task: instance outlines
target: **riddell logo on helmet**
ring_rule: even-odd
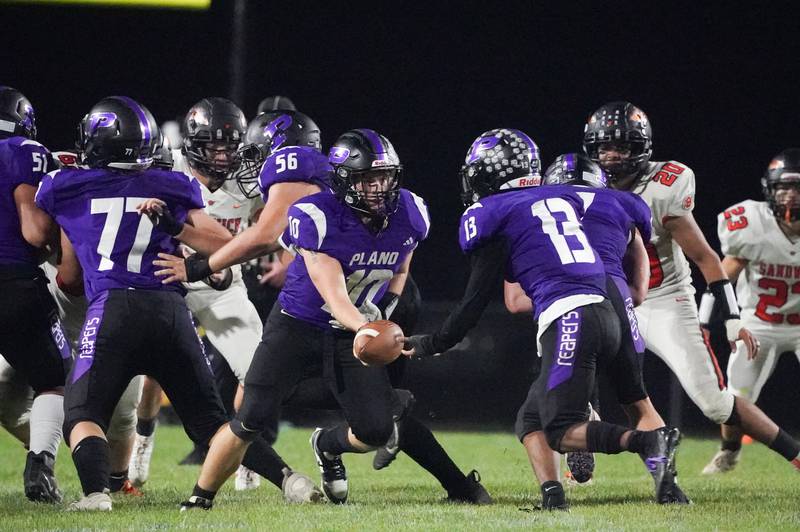
[[[372,168],[376,167],[391,166],[391,162],[386,160],[381,159],[379,160],[374,160],[371,165]]]
[[[540,185],[541,181],[541,177],[523,177],[518,180],[517,187],[525,187],[536,186]]]

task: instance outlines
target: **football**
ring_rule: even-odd
[[[354,356],[366,366],[381,366],[391,363],[400,356],[403,345],[403,330],[395,323],[388,320],[378,320],[363,325],[357,332],[354,339],[353,350]]]

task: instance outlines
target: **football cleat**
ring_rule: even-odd
[[[569,510],[569,505],[567,501],[563,487],[560,482],[556,481],[545,482],[541,487],[542,499],[541,510]]]
[[[180,508],[180,512],[185,512],[187,511],[200,509],[201,510],[210,510],[213,505],[213,501],[199,496],[193,495],[186,501],[182,502]]]
[[[791,461],[792,465],[799,471],[800,471],[800,457],[798,457]]]
[[[322,487],[325,494],[330,501],[336,504],[342,504],[346,502],[348,495],[348,484],[346,470],[340,455],[335,455],[331,456],[319,450],[317,446],[317,441],[323,430],[322,428],[316,428],[311,437],[310,441],[314,454],[322,476]]]
[[[591,481],[595,467],[595,462],[594,453],[587,451],[573,451],[566,453],[566,463],[569,471],[567,477],[571,483],[583,484]],[[600,417],[596,410],[589,403],[588,408],[589,414],[588,421],[600,421]]]
[[[654,431],[657,437],[651,447],[644,452],[646,466],[653,477],[655,485],[656,499],[659,504],[680,503],[676,495],[679,491],[686,500],[682,503],[688,503],[688,499],[682,493],[676,483],[677,471],[675,463],[675,457],[681,436],[680,431],[676,428],[664,428]]]
[[[323,494],[314,483],[311,478],[304,474],[296,472],[286,469],[282,483],[282,490],[284,498],[287,502],[294,503],[315,503],[322,502],[323,498]]]
[[[72,502],[67,509],[67,511],[112,511],[112,500],[108,493],[104,492],[93,492],[81,498],[80,500]]]
[[[465,478],[464,484],[460,488],[448,490],[447,502],[465,503],[479,505],[486,505],[493,504],[493,500],[487,491],[480,482],[480,475],[476,470],[472,470]]]
[[[129,477],[134,486],[141,487],[147,480],[149,476],[149,469],[153,451],[155,438],[155,432],[149,436],[144,436],[136,434],[129,465]]]
[[[393,424],[393,430],[390,438],[385,445],[377,449],[373,459],[373,469],[378,470],[388,467],[395,459],[400,450],[399,443],[399,431],[401,427],[402,421],[395,421]]]
[[[62,503],[62,494],[59,489],[54,474],[54,463],[55,459],[52,454],[46,451],[35,453],[30,451],[27,455],[23,477],[25,494],[28,499],[34,502],[57,503]]]
[[[702,474],[706,475],[710,475],[729,472],[729,471],[733,470],[738,463],[740,458],[740,450],[735,451],[726,449],[720,449],[714,456],[708,464],[702,469]]]
[[[260,486],[261,478],[258,474],[244,466],[240,465],[236,472],[235,479],[235,491],[242,491],[256,489]]]
[[[133,485],[130,479],[126,479],[119,490],[114,492],[120,494],[133,497],[141,497],[145,494],[138,488]]]

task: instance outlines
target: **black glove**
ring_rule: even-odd
[[[217,274],[213,274],[202,280],[212,288],[212,289],[220,291],[226,290],[232,284],[233,276],[231,268],[227,268],[221,272],[220,271],[221,277]]]
[[[413,357],[418,358],[424,358],[439,355],[441,350],[436,348],[433,341],[433,335],[429,334],[424,334],[420,335],[413,335],[405,339],[404,349],[409,350],[413,348],[415,350]]]
[[[163,205],[161,214],[153,213],[148,215],[155,227],[168,234],[173,237],[179,234],[183,230],[184,222],[179,222],[173,215],[167,206]]]
[[[195,253],[189,256],[184,259],[186,274],[188,283],[202,280],[208,277],[213,273],[209,266],[207,258]]]
[[[380,310],[382,319],[388,320],[398,304],[399,298],[397,294],[386,291],[378,302],[376,306]]]

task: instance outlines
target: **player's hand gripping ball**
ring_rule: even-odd
[[[381,366],[391,363],[400,356],[403,346],[404,335],[402,329],[392,321],[386,320],[379,320],[366,323],[356,332],[353,347],[353,354],[364,366]]]

